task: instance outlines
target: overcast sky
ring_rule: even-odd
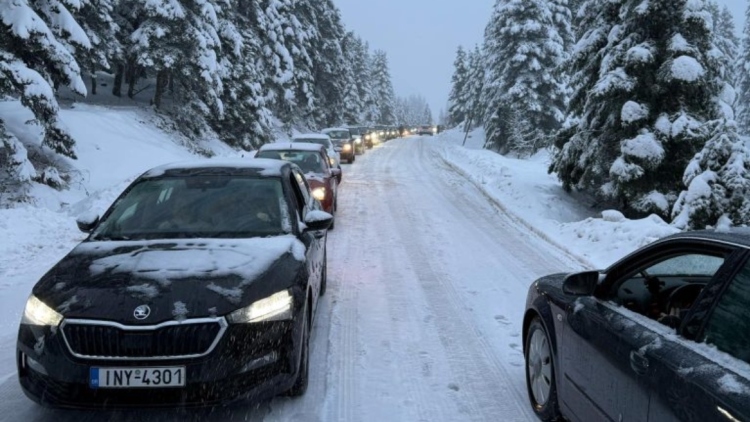
[[[396,94],[402,96],[421,94],[428,100],[436,119],[441,109],[445,108],[450,88],[450,82],[457,45],[472,47],[482,41],[484,28],[488,21],[495,0],[334,0],[341,11],[347,29],[353,30],[371,44],[371,49],[384,49],[389,57],[391,74]],[[727,5],[735,16],[738,34],[742,28],[747,0],[717,0],[720,4]]]

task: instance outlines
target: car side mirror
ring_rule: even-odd
[[[578,296],[589,296],[593,295],[602,277],[601,273],[597,271],[587,271],[570,274],[563,279],[563,293]]]
[[[307,213],[304,220],[305,228],[305,232],[326,230],[330,227],[333,221],[333,216],[326,212],[319,210],[312,210]]]
[[[330,170],[332,175],[335,177],[337,177],[341,175],[342,173],[341,169],[337,168],[331,168]]]
[[[93,229],[98,223],[100,218],[98,214],[89,212],[91,213],[85,213],[79,216],[76,220],[77,225],[80,231],[86,233],[90,233]]]

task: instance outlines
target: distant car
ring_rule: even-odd
[[[205,160],[164,166],[149,171],[137,178],[101,217],[87,216],[78,219],[79,229],[90,234],[37,282],[26,304],[18,334],[16,357],[18,378],[23,392],[32,400],[50,407],[103,407],[208,405],[277,394],[302,395],[307,388],[309,373],[309,340],[318,299],[326,290],[326,230],[333,216],[319,210],[298,167],[277,160]]]
[[[365,153],[367,148],[372,148],[372,144],[371,140],[370,131],[368,127],[362,126],[347,126],[346,128],[350,131],[351,135],[354,140],[355,144],[355,152],[357,155],[361,155]]]
[[[552,275],[538,279],[529,288],[523,322],[523,335],[527,387],[532,408],[543,421],[557,420],[560,416],[571,421],[629,420],[634,421],[750,421],[750,284],[750,228],[726,231],[693,231],[669,236],[639,249],[604,270]]]
[[[340,166],[341,161],[340,152],[336,150],[336,148],[331,139],[328,135],[320,133],[321,134],[312,133],[308,134],[303,134],[292,136],[292,142],[297,143],[312,143],[322,145],[325,147],[331,161],[330,162],[331,167],[340,169],[337,181],[340,185],[342,179],[341,164]]]
[[[436,131],[434,126],[428,125],[422,125],[424,126],[419,126],[417,130],[417,135],[427,135],[432,136],[434,135]]]
[[[327,128],[320,131],[325,134],[326,134],[331,138],[333,142],[342,145],[342,153],[344,148],[343,146],[346,142],[351,143],[354,156],[351,157],[351,162],[355,161],[356,155],[364,154],[364,142],[361,136],[357,135],[352,128]]]
[[[330,229],[334,230],[337,204],[338,185],[337,181],[341,170],[331,167],[325,147],[317,144],[280,142],[282,143],[272,143],[263,145],[256,153],[255,158],[279,159],[295,163],[301,169],[311,188],[312,196],[321,203],[322,210],[334,216]]]

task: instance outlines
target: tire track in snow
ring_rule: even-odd
[[[360,197],[353,191],[357,178],[357,167],[349,166],[350,172],[345,173],[340,193],[336,232],[332,232],[329,260],[334,263],[336,284],[328,286],[333,301],[331,323],[329,338],[329,349],[327,382],[330,387],[325,406],[323,421],[354,421],[356,413],[357,393],[356,367],[358,355],[358,340],[357,336],[358,322],[357,302],[358,294],[356,269],[360,266],[363,259],[362,248],[352,244],[361,239],[366,228],[360,223],[360,214],[368,212],[364,208]],[[359,156],[357,162],[361,163],[363,156]]]

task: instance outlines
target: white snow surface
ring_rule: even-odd
[[[550,156],[545,151],[527,159],[507,158],[483,149],[484,138],[481,131],[472,132],[465,146],[461,132],[448,130],[434,137],[412,137],[385,142],[343,168],[344,177],[339,189],[336,229],[327,234],[328,292],[320,299],[312,333],[310,387],[303,398],[279,398],[258,405],[238,404],[229,407],[205,410],[114,412],[50,412],[39,408],[22,395],[15,376],[15,338],[23,307],[34,283],[85,236],[76,229],[75,216],[92,212],[101,213],[133,178],[156,165],[197,158],[174,137],[147,123],[139,112],[78,105],[60,115],[76,136],[79,159],[68,163],[80,176],[68,191],[58,192],[42,186],[34,187],[34,203],[0,210],[0,358],[0,414],[8,420],[73,421],[197,420],[206,421],[291,421],[476,420],[535,421],[527,400],[520,332],[526,294],[533,279],[550,273],[605,267],[635,249],[678,230],[654,216],[634,221],[613,210],[593,210],[586,199],[565,193],[555,175],[547,173]],[[252,241],[191,239],[180,245],[194,254],[190,262],[173,260],[167,252],[140,248],[138,261],[104,258],[92,267],[95,272],[136,262],[137,269],[153,275],[156,283],[133,286],[130,293],[146,299],[166,281],[201,271],[257,271],[269,262],[273,254],[290,252],[302,260],[305,247],[291,235]],[[8,103],[0,103],[0,111],[11,132],[24,142],[34,141],[35,129],[22,123],[29,115]],[[206,288],[238,302],[245,285]],[[701,344],[695,351],[732,362],[727,356]],[[190,317],[185,304],[173,303],[174,318]],[[97,242],[79,248],[123,246],[129,242]],[[213,253],[199,248],[203,242],[211,242]],[[730,391],[736,386],[727,378],[722,384]],[[220,155],[239,154],[221,149]]]
[[[693,82],[701,78],[705,73],[705,69],[694,57],[682,55],[674,59],[671,66],[671,73],[674,78],[687,82]]]

